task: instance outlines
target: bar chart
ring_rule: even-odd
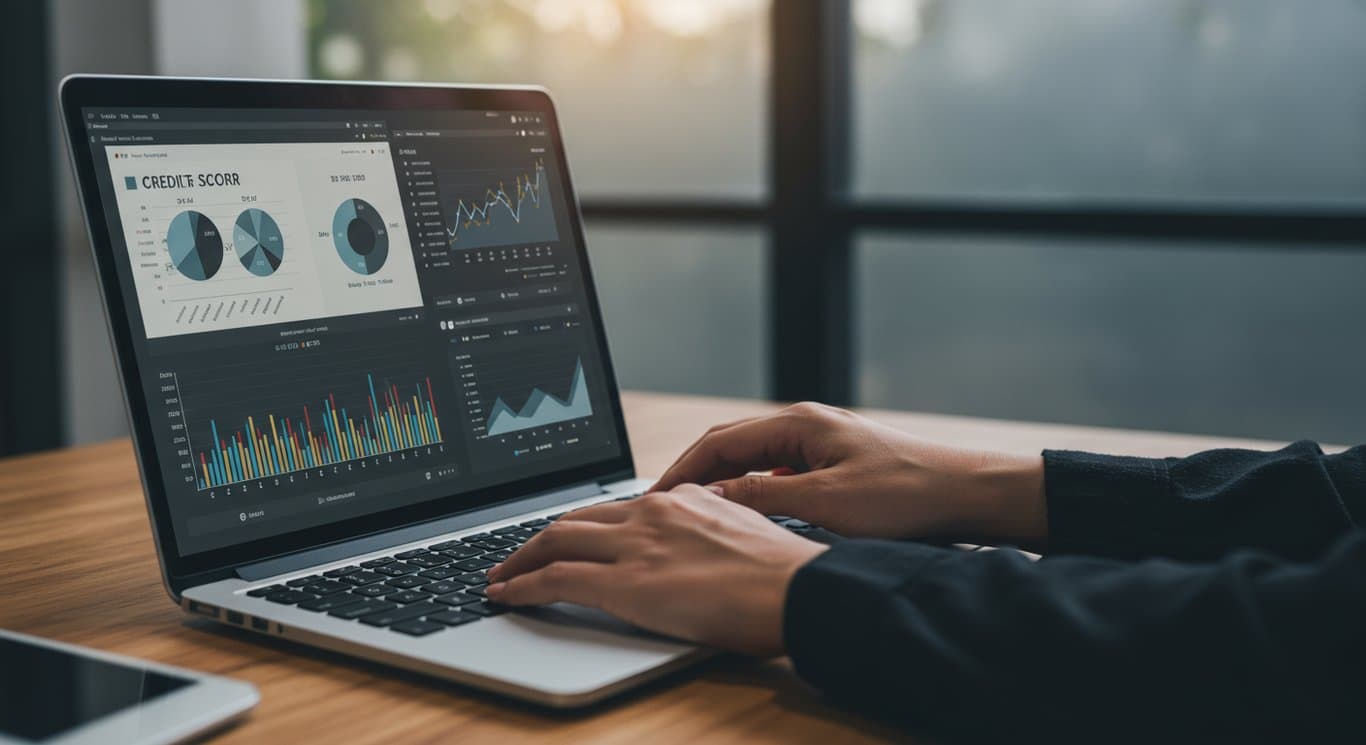
[[[209,420],[210,445],[194,450],[194,467],[199,490],[204,490],[402,451],[444,442],[430,378],[425,378],[405,390],[392,383],[377,385],[373,374],[366,374],[367,399],[355,407],[339,406],[332,391],[319,396],[314,406],[304,405],[300,410],[284,416],[273,413],[248,416],[230,431],[220,430],[217,420]]]

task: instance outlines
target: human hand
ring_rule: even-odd
[[[772,414],[713,427],[667,470],[653,489],[666,490],[688,482],[717,487],[725,498],[764,513],[794,516],[847,536],[973,540],[1005,539],[1031,545],[1044,542],[1047,532],[1042,456],[1021,456],[937,446],[844,410],[805,402]],[[771,476],[751,473],[775,468]]]
[[[491,583],[486,589],[488,599],[507,605],[537,605],[565,601],[599,608],[642,628],[720,648],[758,655],[777,655],[783,651],[782,620],[787,588],[798,569],[828,547],[792,534],[757,513],[693,484],[627,501],[603,503],[567,513],[487,573]]]

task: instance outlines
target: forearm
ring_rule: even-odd
[[[1048,546],[1050,554],[1082,554],[1133,559],[1160,556],[1190,560],[1212,560],[1239,548],[1254,548],[1292,559],[1312,559],[1357,524],[1357,516],[1366,514],[1366,449],[1360,448],[1336,455],[1324,455],[1314,443],[1300,442],[1278,451],[1214,450],[1184,458],[1146,459],[1062,451],[1044,451]]]
[[[1366,685],[1366,649],[1360,629],[1366,626],[1366,595],[1359,591],[1361,572],[1366,571],[1366,542],[1358,534],[1316,565],[1294,565],[1264,555],[1242,554],[1206,567],[1155,561],[1133,564],[1077,556],[1032,563],[1011,552],[972,553],[876,541],[849,541],[830,550],[797,573],[788,594],[785,618],[786,645],[801,676],[846,703],[904,719],[913,729],[954,742],[1053,742],[1304,739],[1354,723],[1358,694]]]

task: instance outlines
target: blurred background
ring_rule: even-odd
[[[55,0],[15,5],[7,61],[6,141],[42,144],[6,152],[5,220],[31,249],[10,260],[5,289],[0,452],[118,437],[125,425],[91,262],[52,106],[56,80],[70,71],[542,84],[558,101],[619,377],[628,388],[731,396],[795,398],[980,416],[1341,443],[1366,441],[1366,154],[1366,0],[531,0]]]

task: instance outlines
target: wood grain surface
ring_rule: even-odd
[[[670,743],[732,742],[851,743],[908,739],[893,727],[841,711],[802,684],[783,662],[723,657],[585,711],[565,713],[530,707],[452,684],[186,617],[163,591],[131,447],[126,439],[73,449],[0,460],[0,627],[250,681],[260,689],[263,702],[244,723],[215,735],[214,742],[433,743],[437,742]],[[931,441],[1020,452],[1056,447],[1156,456],[1182,454],[1217,446],[1268,447],[1272,443],[889,412],[866,413]],[[655,475],[710,424],[775,410],[771,403],[630,392],[623,397],[638,470]]]

